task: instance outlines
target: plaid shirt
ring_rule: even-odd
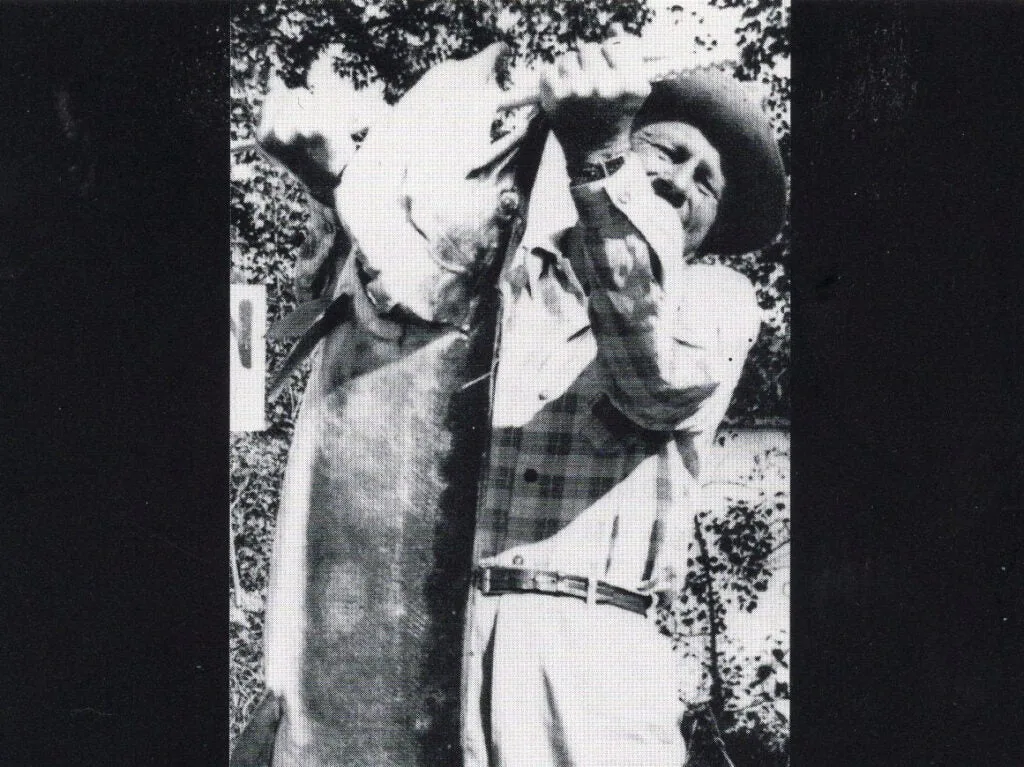
[[[492,404],[492,438],[478,505],[475,551],[478,560],[595,575],[631,588],[655,574],[662,548],[669,546],[684,557],[692,525],[686,500],[696,486],[701,456],[710,446],[760,322],[752,287],[741,275],[722,267],[689,266],[686,279],[669,294],[654,275],[659,269],[657,252],[682,254],[681,231],[663,223],[673,213],[655,196],[638,168],[629,163],[610,178],[572,189],[579,224],[560,237],[536,236],[550,221],[534,221],[535,211],[548,220],[557,202],[536,199],[546,191],[535,187],[526,236],[505,270],[502,288],[504,303]]]
[[[518,176],[536,160],[534,121],[506,126],[510,133],[492,141],[493,112],[484,107],[502,100],[487,58],[483,57],[438,66],[401,101],[355,155],[335,196],[339,212],[359,248],[370,298],[380,312],[397,307],[427,320],[461,324],[479,265],[494,255],[510,214],[521,209],[522,191],[531,188],[526,234],[502,276],[503,307],[492,392],[492,440],[478,499],[475,558],[507,557],[509,563],[595,576],[629,587],[664,565],[662,553],[684,557],[692,528],[693,492],[701,458],[706,456],[761,322],[751,283],[725,267],[661,268],[684,257],[683,231],[674,209],[654,194],[643,172],[630,159],[609,178],[570,189],[556,140],[547,141],[534,183]]]

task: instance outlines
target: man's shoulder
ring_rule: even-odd
[[[698,325],[715,328],[720,332],[737,339],[737,343],[753,342],[761,323],[762,316],[754,284],[743,274],[727,266],[699,264],[688,267],[684,273],[682,295],[677,314],[677,321],[687,326]]]
[[[730,267],[720,264],[695,264],[688,267],[684,273],[684,278],[689,289],[705,291],[719,299],[749,303],[756,300],[756,288],[750,279],[740,272]]]

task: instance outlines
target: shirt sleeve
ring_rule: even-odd
[[[515,116],[505,124],[505,135],[495,138],[493,130],[503,92],[496,82],[495,64],[503,50],[498,44],[467,60],[445,62],[429,71],[369,133],[346,169],[335,193],[336,209],[354,244],[367,280],[367,292],[381,313],[398,307],[424,320],[462,324],[479,267],[493,257],[521,203],[518,170],[524,148],[535,122],[530,115]]]
[[[736,271],[720,266],[689,266],[676,272],[667,286],[661,259],[683,257],[683,229],[672,206],[654,194],[638,166],[629,160],[609,178],[571,188],[582,225],[585,265],[590,286],[589,312],[606,393],[615,408],[640,428],[656,431],[673,431],[698,423],[714,430],[724,413],[748,352],[757,336],[761,316],[752,284]],[[705,424],[701,408],[715,410],[714,424]]]

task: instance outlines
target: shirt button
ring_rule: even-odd
[[[544,391],[540,391],[537,396],[539,400],[544,400],[548,399],[548,394]]]
[[[631,193],[627,190],[622,190],[618,192],[616,197],[617,201],[621,204],[628,204],[631,200]]]
[[[523,475],[523,479],[528,483],[533,483],[537,481],[539,477],[538,473],[534,468],[529,468],[524,471]]]
[[[519,566],[523,565],[524,561],[523,557],[520,555],[515,555],[512,560],[513,565]]]

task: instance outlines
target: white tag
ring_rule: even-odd
[[[266,312],[266,287],[262,285],[234,285],[230,286],[231,331],[229,349],[230,367],[229,422],[231,431],[261,431],[267,428],[265,417],[265,380],[266,370],[265,347]]]

